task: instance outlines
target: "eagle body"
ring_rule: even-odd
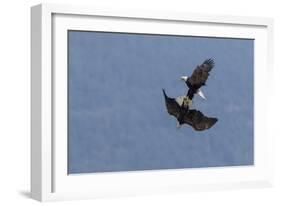
[[[195,94],[199,94],[201,97],[205,99],[205,97],[201,90],[200,89],[201,87],[206,85],[206,82],[208,78],[210,72],[214,66],[214,61],[211,59],[207,59],[200,65],[195,68],[191,76],[190,77],[184,76],[181,77],[181,79],[185,81],[186,84],[189,89],[188,90],[187,96],[192,100]]]
[[[168,113],[173,116],[177,119],[179,125],[187,124],[191,126],[197,131],[202,131],[210,128],[217,122],[217,118],[209,117],[206,116],[201,112],[197,110],[190,109],[188,105],[184,103],[180,104],[177,102],[175,98],[168,97],[164,89],[163,90],[164,97],[165,99],[165,103],[167,110]]]

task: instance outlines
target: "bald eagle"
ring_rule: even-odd
[[[182,76],[181,78],[186,84],[189,89],[187,95],[190,100],[192,100],[194,96],[194,94],[198,94],[200,96],[204,99],[206,99],[205,95],[203,93],[200,88],[203,86],[207,85],[205,84],[208,78],[210,72],[214,66],[215,65],[214,60],[210,59],[206,59],[201,65],[197,66],[190,77],[186,76]]]
[[[173,98],[167,96],[164,89],[162,89],[164,95],[167,111],[170,115],[175,116],[178,122],[177,123],[177,127],[179,128],[182,124],[187,124],[191,126],[197,131],[202,131],[210,128],[216,123],[218,119],[217,118],[209,117],[205,116],[202,112],[199,111],[194,109],[190,109],[189,104],[189,99],[188,97],[184,98],[183,99],[181,103],[177,99]]]

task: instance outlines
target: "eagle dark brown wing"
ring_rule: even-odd
[[[199,88],[206,83],[207,79],[208,79],[209,73],[212,69],[214,66],[214,61],[212,59],[208,59],[204,61],[203,64],[202,64],[195,69],[192,74],[187,80],[193,87]]]
[[[167,112],[171,115],[175,116],[177,118],[179,117],[181,110],[180,106],[176,101],[174,98],[171,98],[167,96],[164,89],[162,89],[165,99],[166,109],[167,107]]]
[[[188,124],[194,128],[194,129],[198,131],[202,131],[210,128],[216,123],[218,119],[216,118],[204,116],[205,115],[201,112],[197,110],[189,110],[187,114],[185,115],[184,119],[184,123]]]

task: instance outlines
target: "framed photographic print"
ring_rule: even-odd
[[[42,4],[31,8],[32,68],[32,110],[31,193],[33,198],[42,201],[155,193],[253,187],[264,187],[272,185],[272,138],[267,121],[269,114],[272,67],[272,20],[267,18],[202,15],[179,13],[118,10],[48,4]],[[270,97],[264,98],[266,92]]]

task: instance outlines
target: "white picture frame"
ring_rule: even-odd
[[[272,88],[271,79],[273,75],[273,47],[273,19],[266,18],[178,13],[106,9],[77,6],[49,4],[41,4],[31,8],[31,75],[31,92],[32,96],[31,103],[32,108],[31,115],[31,197],[37,200],[44,201],[76,199],[157,193],[169,193],[181,191],[199,191],[219,189],[228,189],[252,187],[267,187],[273,185],[273,172],[272,147],[273,135],[270,131],[266,120],[269,116],[270,98],[264,99],[261,95]],[[200,36],[247,38],[255,38],[254,80],[255,96],[254,114],[255,132],[255,152],[254,156],[255,162],[254,166],[240,167],[229,167],[190,169],[162,170],[139,172],[123,172],[102,174],[72,175],[67,175],[67,139],[65,138],[67,129],[66,118],[67,111],[66,100],[67,95],[66,88],[67,80],[66,69],[67,65],[66,58],[66,34],[68,29],[145,33],[170,34]],[[265,81],[269,87],[262,87]]]

